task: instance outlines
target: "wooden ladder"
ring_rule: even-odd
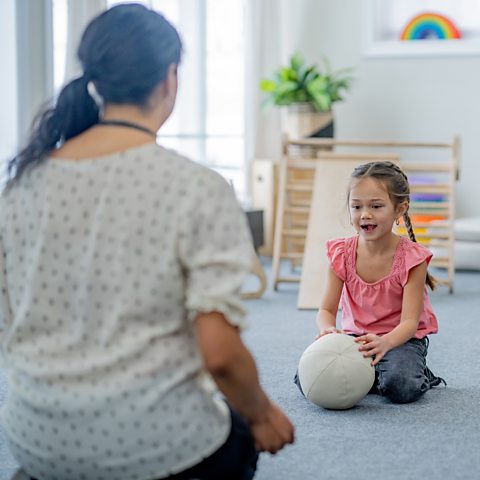
[[[400,158],[399,164],[411,178],[421,175],[435,177],[435,182],[410,181],[412,197],[416,194],[439,194],[445,196],[445,200],[440,202],[411,201],[410,213],[420,219],[424,215],[427,221],[412,221],[417,239],[428,247],[440,249],[442,253],[435,253],[430,266],[446,269],[446,277],[440,278],[439,283],[448,286],[449,290],[453,291],[455,269],[454,256],[455,183],[459,176],[459,155],[460,143],[458,137],[454,137],[452,142],[415,142],[363,140],[307,139],[285,140],[283,148],[283,154],[279,170],[278,195],[272,264],[272,282],[275,290],[281,282],[300,282],[302,273],[295,275],[282,275],[280,271],[282,260],[290,260],[292,268],[303,264],[314,185],[314,176],[319,157],[328,156],[342,158],[342,151],[353,152],[344,154],[349,158],[354,158],[356,154],[362,164],[361,157],[367,153],[375,161],[387,155],[378,153],[378,148],[398,156],[400,152],[412,149],[423,151],[445,151],[448,155],[439,161],[430,159],[430,154],[418,153],[413,160]],[[443,217],[441,221],[429,221],[436,216]]]
[[[309,148],[303,150],[303,154],[308,155],[300,158],[298,149],[293,154],[289,151],[288,142],[285,142],[283,155],[279,169],[279,184],[273,249],[272,272],[273,287],[276,290],[280,282],[293,283],[300,283],[300,275],[294,275],[295,269],[302,264],[309,217],[315,169],[315,151]],[[282,260],[290,260],[292,275],[287,276],[280,273]]]

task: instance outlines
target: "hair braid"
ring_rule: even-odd
[[[404,214],[403,217],[404,221],[410,240],[414,242],[417,242],[413,229],[413,226],[412,226],[410,217],[407,210]],[[427,285],[432,291],[435,290],[435,289],[438,282],[427,270],[426,276],[426,280],[425,282]]]
[[[416,238],[411,221],[409,214],[407,209],[403,215],[405,226],[407,230],[408,235],[411,241],[416,242],[417,242]]]
[[[408,207],[403,216],[404,221],[407,232],[410,240],[417,243],[417,241],[411,221],[408,211],[410,204],[410,199],[408,196]],[[426,276],[426,283],[431,290],[435,290],[437,284],[437,280],[431,275],[427,271]],[[408,185],[408,178],[404,172],[397,166],[395,164],[395,170],[399,169],[398,170],[402,175],[407,183]]]

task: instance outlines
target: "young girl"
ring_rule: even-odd
[[[417,401],[428,389],[445,381],[432,373],[426,365],[428,335],[438,332],[437,320],[427,295],[425,284],[434,290],[436,281],[427,273],[427,266],[432,257],[432,252],[416,242],[408,212],[409,206],[409,185],[405,173],[392,162],[373,162],[358,166],[352,174],[349,188],[348,201],[351,222],[358,234],[352,237],[327,241],[327,254],[330,265],[326,289],[317,317],[319,337],[336,331],[357,336],[359,349],[365,357],[371,357],[376,371],[376,391],[396,403],[407,403]],[[392,231],[394,222],[398,225],[402,216],[410,239],[396,235]],[[336,318],[339,302],[342,308],[342,330],[336,330]]]

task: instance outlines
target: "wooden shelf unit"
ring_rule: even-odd
[[[410,180],[412,201],[410,207],[412,222],[418,241],[437,250],[439,246],[445,253],[432,258],[431,266],[446,269],[446,277],[439,278],[439,283],[446,285],[453,291],[454,275],[454,242],[453,221],[455,217],[455,183],[459,176],[459,137],[454,137],[451,143],[383,141],[364,141],[309,138],[309,139],[287,139],[284,143],[284,153],[279,171],[278,196],[272,265],[273,285],[275,290],[281,282],[300,282],[309,266],[305,264],[305,245],[310,223],[311,205],[314,193],[314,184],[315,172],[319,162],[326,159],[353,164],[352,160],[358,159],[357,164],[378,160],[390,160],[398,163],[403,168]],[[281,259],[289,259],[293,266],[303,263],[301,275],[291,276],[280,276]],[[433,158],[440,152],[446,152],[446,156],[440,160]],[[322,246],[316,245],[316,255],[323,255]],[[435,201],[424,200],[429,196],[436,195]],[[346,184],[335,186],[339,189],[346,189]],[[416,153],[412,156],[406,154],[409,150]],[[326,181],[328,181],[328,162],[327,167]],[[319,287],[323,279],[318,279]],[[378,153],[378,149],[382,149],[382,153]],[[419,218],[423,221],[413,221]]]

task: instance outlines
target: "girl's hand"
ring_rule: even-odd
[[[355,342],[363,344],[359,347],[359,351],[362,352],[364,357],[371,357],[375,356],[371,363],[372,367],[376,365],[392,347],[389,343],[387,338],[373,334],[367,334],[357,337],[355,340]]]
[[[338,333],[342,334],[346,333],[344,331],[333,326],[320,331],[320,332],[315,338],[315,340],[317,340],[323,336],[332,333]]]

